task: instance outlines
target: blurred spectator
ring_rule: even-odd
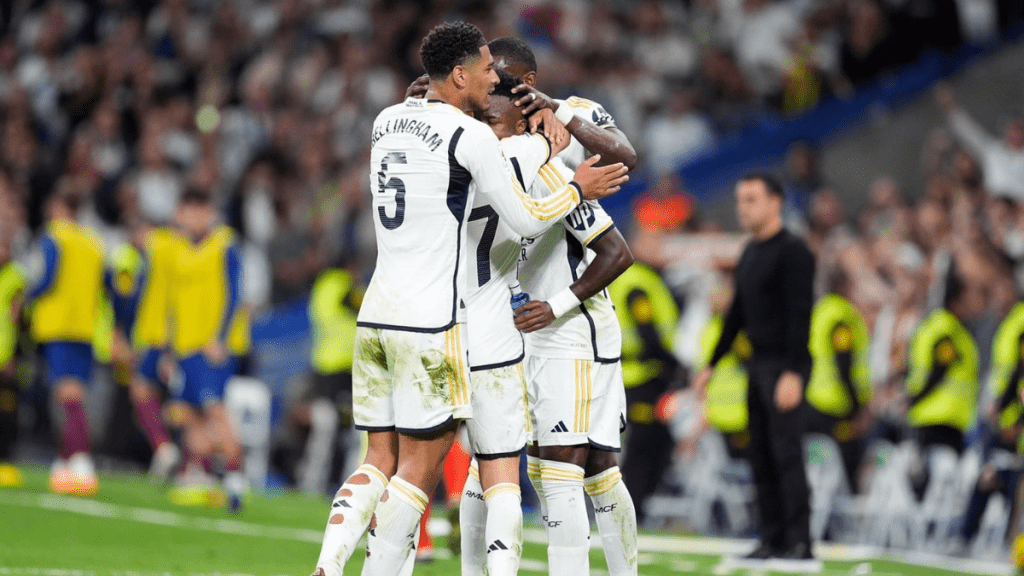
[[[667,113],[656,115],[651,119],[645,141],[645,146],[649,164],[657,174],[666,174],[677,166],[710,151],[715,145],[716,137],[709,122],[696,107],[695,94],[689,90],[676,90],[670,95]]]
[[[842,72],[849,81],[856,84],[868,81],[911,59],[914,51],[898,33],[895,24],[877,0],[852,0],[846,4],[847,29],[841,49],[841,64]]]
[[[936,92],[936,97],[941,107],[946,114],[953,132],[976,157],[982,163],[985,186],[992,196],[1006,196],[1019,203],[1024,201],[1024,121],[1013,119],[1004,124],[1002,141],[987,132],[965,111],[958,107],[952,90],[947,87],[940,87]]]
[[[789,147],[786,158],[784,185],[786,200],[785,212],[790,215],[807,218],[812,195],[824,186],[819,168],[817,154],[810,144],[803,142],[796,142]]]

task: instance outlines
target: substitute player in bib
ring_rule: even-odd
[[[180,235],[165,227],[155,226],[143,220],[130,225],[130,241],[123,244],[114,251],[111,268],[108,272],[107,282],[115,314],[117,339],[131,351],[128,358],[131,372],[129,392],[140,422],[153,449],[153,458],[149,474],[156,480],[164,480],[173,472],[182,459],[180,449],[172,442],[161,412],[160,389],[165,385],[158,373],[158,365],[162,356],[168,353],[167,349],[170,318],[171,277],[177,252],[183,245]]]
[[[528,44],[518,38],[507,37],[493,40],[489,45],[499,68],[523,79],[524,84],[516,88],[516,94],[526,94],[516,102],[530,118],[531,131],[539,128],[532,111],[542,109],[551,109],[572,135],[572,141],[559,157],[570,170],[596,154],[608,162],[622,162],[631,169],[636,164],[636,154],[623,133],[616,128],[614,120],[600,104],[576,96],[562,101],[552,99],[535,88],[538,74],[536,60]],[[590,434],[590,449],[577,447],[571,456],[552,447],[545,451],[552,458],[548,461],[571,465],[581,454],[586,454],[586,490],[595,502],[596,516],[609,569],[612,575],[637,574],[637,564],[635,511],[612,452],[594,444],[604,444]],[[600,291],[623,270],[614,271],[616,259],[625,270],[628,246],[616,230],[600,243],[594,238],[585,237],[576,241],[598,252],[590,266],[602,265],[586,275],[587,285],[565,287],[577,277],[568,277],[557,293],[532,293],[525,280],[524,286],[538,302],[526,305],[527,312],[517,319],[517,324],[536,331],[540,325],[523,322],[552,322],[552,315],[541,307],[541,300],[551,298],[550,307],[557,313],[570,310]],[[609,305],[610,316],[606,327],[599,322],[597,314],[591,313],[597,323],[587,341],[593,349],[595,341],[600,351],[589,350],[594,355],[584,359],[587,344],[576,341],[577,359],[598,365],[580,365],[601,372],[609,372],[609,366],[617,366],[622,334]],[[599,206],[594,209],[594,221],[584,208],[570,217],[573,231],[590,230],[602,212]],[[544,490],[541,461],[549,459],[533,454],[528,466],[531,480],[540,495]],[[553,499],[565,503],[578,491],[575,486],[577,470],[572,470],[572,491],[560,486]],[[625,411],[625,399],[620,367],[618,376],[609,377],[611,389],[621,398]],[[553,532],[549,530],[549,545],[554,546],[572,529],[563,523]],[[622,420],[607,406],[604,415],[609,421],[594,427],[617,428]],[[542,450],[550,433],[551,427],[537,430]],[[583,532],[578,532],[559,546],[577,548],[576,542]],[[543,355],[549,354],[547,346],[534,346],[528,338],[528,351],[536,349]],[[574,371],[563,375],[562,387],[577,378]],[[531,388],[543,385],[532,380],[531,359],[527,360]],[[604,446],[618,451],[618,433],[613,443]],[[595,418],[602,412],[590,404]],[[603,338],[615,339],[602,346]],[[576,520],[581,508],[573,508]],[[556,258],[566,259],[564,250]],[[552,497],[541,498],[550,504]],[[572,244],[567,234],[564,241]]]
[[[228,355],[227,339],[240,299],[241,275],[241,259],[231,228],[220,223],[211,194],[198,190],[188,190],[183,194],[176,212],[177,224],[185,236],[182,249],[177,250],[172,278],[171,306],[174,323],[173,351],[178,360],[183,382],[174,395],[176,408],[182,415],[188,464],[208,469],[212,456],[223,457],[225,470],[224,485],[232,511],[239,511],[247,484],[241,473],[243,451],[223,401],[225,388],[235,369]]]
[[[47,372],[47,380],[63,412],[61,458],[54,464],[49,483],[52,492],[91,496],[99,487],[89,449],[89,428],[84,403],[86,387],[90,382],[93,363],[93,340],[96,335],[100,303],[103,292],[103,244],[95,232],[78,223],[77,218],[83,199],[71,194],[59,192],[48,204],[49,220],[46,230],[40,240],[40,261],[35,282],[28,299],[34,302],[31,326],[32,338],[40,345]]]
[[[421,58],[431,80],[426,100],[412,98],[382,111],[374,123],[371,145],[371,185],[378,252],[377,265],[358,317],[353,374],[355,426],[369,433],[367,460],[344,484],[335,499],[316,573],[337,576],[369,521],[370,535],[364,575],[397,575],[410,553],[415,531],[430,494],[438,482],[441,461],[451,445],[459,421],[472,417],[466,346],[467,223],[477,195],[488,199],[498,215],[520,234],[536,234],[557,222],[585,198],[602,197],[614,192],[626,179],[624,166],[593,168],[591,162],[577,173],[576,180],[543,200],[531,199],[515,181],[500,152],[496,136],[465,112],[486,110],[497,78],[483,35],[473,26],[459,21],[438,26],[422,41]]]

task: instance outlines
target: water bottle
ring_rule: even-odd
[[[510,301],[514,316],[518,315],[517,311],[527,303],[530,301],[530,295],[522,291],[519,281],[518,281],[509,286],[512,295]]]

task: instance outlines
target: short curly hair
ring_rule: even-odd
[[[448,76],[456,66],[463,64],[469,58],[478,56],[481,47],[487,44],[481,31],[474,25],[461,21],[443,23],[433,28],[423,40],[420,50],[421,61],[428,75],[434,79],[442,79]]]
[[[526,67],[528,72],[530,71],[537,72],[537,64],[535,56],[528,43],[519,38],[513,37],[502,37],[490,41],[488,44],[492,56],[498,61],[503,56],[510,65],[520,64]]]
[[[521,79],[502,70],[495,70],[499,79],[499,83],[495,86],[491,97],[504,97],[510,100],[515,100],[524,95],[523,93],[517,94],[512,94],[512,89],[523,83]]]

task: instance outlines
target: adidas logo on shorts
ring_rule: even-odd
[[[568,432],[568,428],[567,427],[564,423],[563,421],[559,421],[557,425],[551,430],[552,433],[567,432]]]
[[[501,550],[509,550],[500,540],[495,540],[488,548],[488,554],[491,552]]]

